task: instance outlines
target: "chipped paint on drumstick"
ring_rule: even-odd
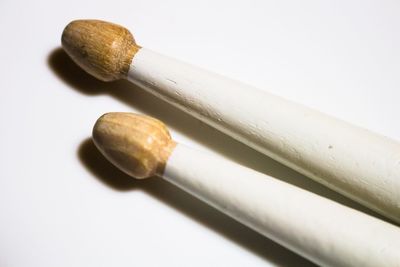
[[[322,197],[234,163],[219,156],[198,151],[174,142],[171,138],[164,124],[150,117],[128,113],[110,113],[103,116],[97,121],[93,131],[93,137],[96,145],[108,159],[133,177],[146,178],[155,174],[174,184],[249,227],[318,264],[325,266],[400,266],[400,229],[390,224]]]
[[[400,147],[399,143],[350,124],[244,84],[153,52],[137,45],[129,31],[121,26],[101,21],[89,20],[71,22],[64,31],[62,39],[64,49],[85,70],[100,79],[107,81],[126,78],[172,104],[242,142],[309,177],[400,223]]]
[[[386,216],[398,220],[400,205],[400,147],[398,143],[347,123],[257,89],[250,86],[164,56],[142,47],[135,56],[128,73],[128,79],[134,83],[225,133],[282,163],[345,195],[381,212],[385,211]]]

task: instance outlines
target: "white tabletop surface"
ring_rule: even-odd
[[[0,91],[0,267],[26,266],[35,267],[68,266],[310,266],[310,262],[250,230],[160,179],[137,182],[123,174],[107,162],[97,151],[90,140],[92,126],[99,116],[109,111],[129,111],[151,115],[162,120],[170,127],[173,137],[180,142],[219,154],[255,169],[374,215],[369,211],[233,140],[126,82],[102,83],[90,77],[73,64],[60,48],[60,36],[65,25],[71,20],[83,18],[103,19],[124,25],[133,32],[138,43],[145,47],[243,81],[385,135],[400,140],[400,74],[400,1],[270,1],[260,0],[226,1],[82,0],[55,1],[51,0],[1,0],[0,5]]]

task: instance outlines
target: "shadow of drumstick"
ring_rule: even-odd
[[[48,57],[48,65],[58,77],[73,89],[85,95],[107,94],[124,103],[144,113],[162,120],[172,129],[195,140],[203,145],[236,162],[286,182],[328,198],[345,205],[385,220],[383,217],[353,201],[315,182],[235,140],[195,119],[187,114],[130,83],[126,81],[120,81],[108,83],[102,82],[83,72],[66,54],[62,49],[55,49]],[[194,219],[222,234],[231,240],[265,258],[271,259],[285,253],[280,251],[286,250],[216,211],[185,193],[169,185],[160,179],[143,182],[132,181],[127,177],[110,165],[105,170],[104,163],[95,165],[85,154],[89,146],[87,141],[80,147],[79,156],[83,164],[103,182],[113,188],[119,190],[125,190],[139,188]],[[278,252],[268,253],[264,250],[271,250],[271,245]],[[300,257],[293,255],[299,261]],[[98,160],[98,156],[91,156]]]
[[[117,191],[141,190],[147,193],[163,203],[189,217],[198,223],[234,242],[244,249],[280,266],[314,266],[314,264],[299,256],[267,238],[262,236],[257,233],[216,210],[173,185],[160,178],[155,177],[144,180],[136,180],[130,177],[116,168],[107,160],[102,156],[93,143],[91,139],[85,139],[78,148],[78,156],[83,165],[102,183]]]

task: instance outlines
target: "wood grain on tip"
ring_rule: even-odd
[[[90,74],[103,81],[111,81],[125,78],[133,57],[140,48],[136,43],[131,33],[125,28],[119,25],[99,20],[75,20],[68,24],[65,28],[62,35],[62,46],[69,56],[81,67]]]
[[[147,116],[130,113],[107,113],[98,119],[93,129],[93,139],[96,145],[103,155],[119,168],[128,174],[136,178],[140,179],[162,174],[166,163],[176,144],[172,139],[165,125],[160,121]]]

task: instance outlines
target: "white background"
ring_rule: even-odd
[[[400,80],[400,1],[270,1],[258,0],[228,1],[94,0],[90,1],[74,0],[62,1],[40,0],[32,1],[0,0],[0,266],[211,266],[309,266],[309,262],[239,224],[163,181],[157,178],[139,182],[127,177],[109,164],[97,151],[89,140],[94,122],[103,113],[113,111],[129,111],[148,114],[163,120],[170,128],[175,139],[203,150],[209,150],[255,169],[374,215],[369,211],[221,134],[126,82],[106,83],[98,82],[78,69],[59,48],[62,30],[69,21],[81,18],[93,18],[113,21],[129,28],[140,45],[237,79],[396,139],[400,140],[399,114]]]

